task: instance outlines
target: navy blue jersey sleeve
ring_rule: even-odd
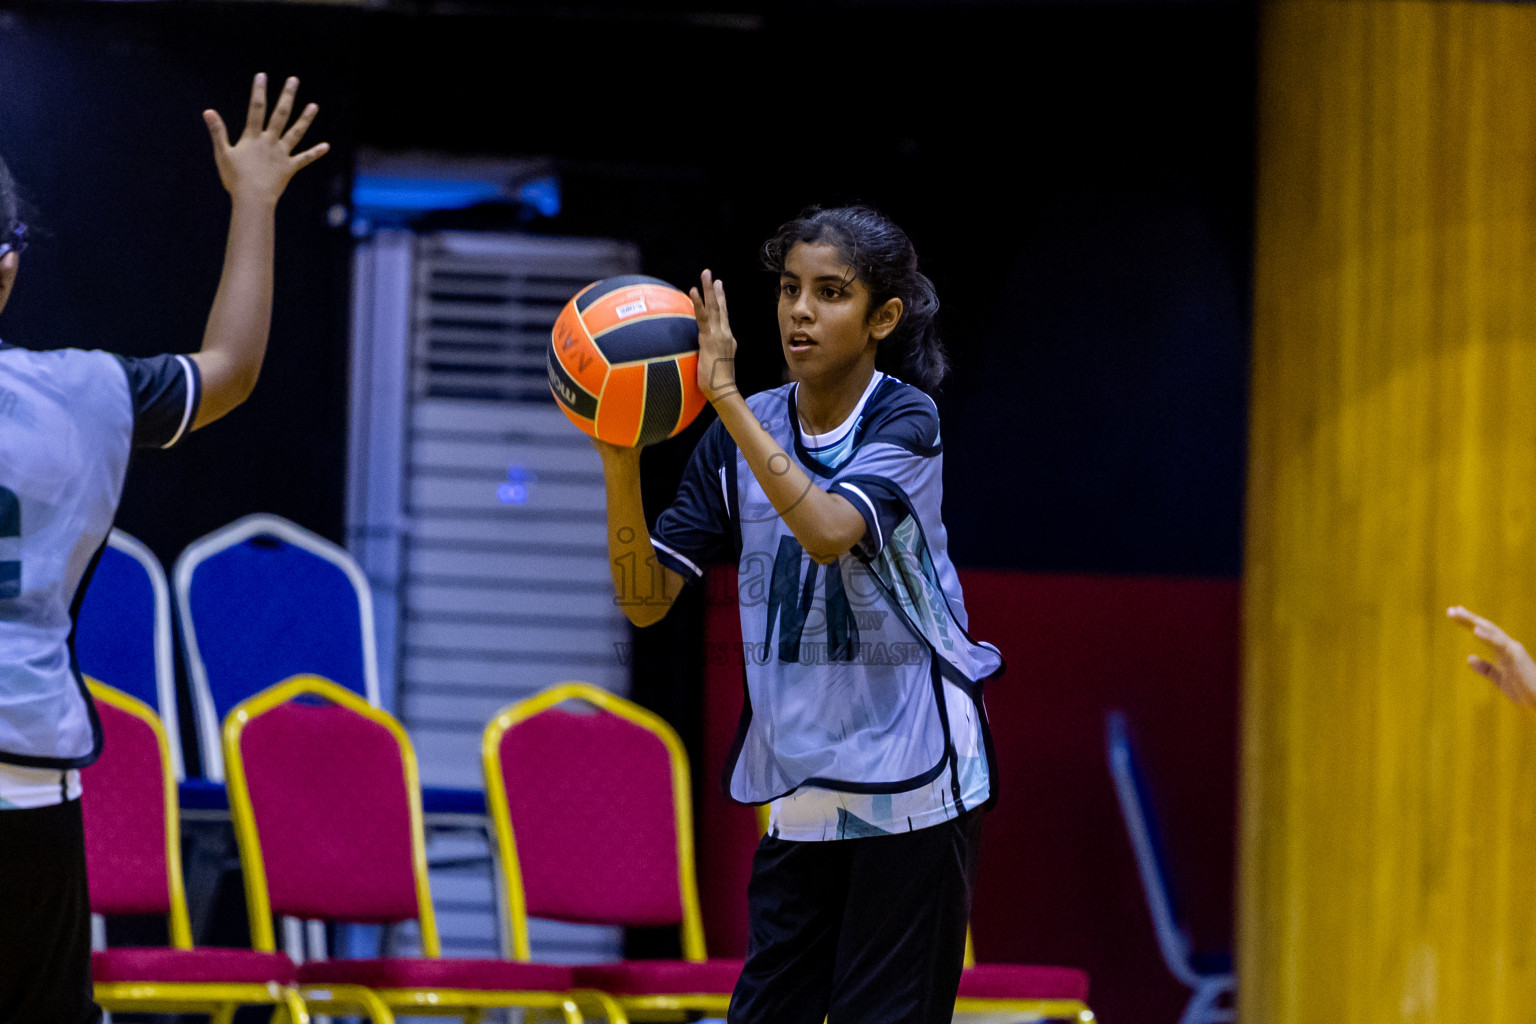
[[[701,578],[706,564],[719,560],[731,550],[731,509],[734,503],[730,492],[734,485],[736,445],[721,423],[717,421],[705,431],[686,468],[676,497],[670,506],[660,514],[651,535],[658,561],[691,581]]]
[[[134,416],[133,443],[135,447],[171,447],[189,432],[196,417],[201,398],[201,380],[196,362],[186,355],[161,355],[147,358],[117,357],[125,370]]]
[[[848,500],[866,521],[866,532],[856,549],[870,559],[879,555],[903,520],[915,513],[930,511],[937,522],[942,493],[941,441],[937,411],[931,399],[917,388],[902,386],[872,414],[850,458],[838,471],[836,479],[827,490]]]

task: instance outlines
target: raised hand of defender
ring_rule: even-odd
[[[706,399],[712,403],[722,397],[737,393],[734,362],[737,345],[730,327],[723,283],[713,277],[708,269],[701,274],[701,286],[689,290],[699,328],[699,351],[697,382]]]
[[[254,79],[244,128],[238,140],[231,145],[224,123],[215,110],[204,110],[203,116],[213,140],[215,158],[222,183],[233,199],[258,201],[275,204],[294,174],[326,153],[330,146],[323,142],[297,154],[293,152],[318,112],[317,104],[309,103],[289,127],[299,80],[288,77],[269,120],[266,115],[267,97],[266,75],[258,73]]]
[[[1527,707],[1536,706],[1536,662],[1522,644],[1507,635],[1500,627],[1460,606],[1455,606],[1447,610],[1447,616],[1471,630],[1475,636],[1487,643],[1494,653],[1492,662],[1474,654],[1468,657],[1469,667],[1490,679],[1516,704]]]

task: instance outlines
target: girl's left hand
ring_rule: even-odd
[[[713,278],[709,269],[702,272],[700,287],[690,288],[689,293],[694,307],[699,329],[699,356],[697,368],[697,383],[707,400],[712,403],[731,394],[738,393],[735,380],[734,361],[737,345],[730,327],[723,283]]]

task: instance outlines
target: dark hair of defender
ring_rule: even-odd
[[[20,219],[20,203],[16,185],[2,156],[0,156],[0,234],[9,235]]]
[[[864,204],[834,208],[810,207],[784,225],[764,245],[760,254],[764,268],[781,274],[790,251],[798,243],[832,245],[870,291],[870,309],[874,309],[895,296],[903,302],[903,314],[894,331],[878,346],[876,367],[918,386],[930,394],[936,392],[949,370],[949,362],[937,329],[938,298],[932,282],[918,270],[916,252],[906,233],[882,213]]]
[[[23,195],[22,190],[16,182],[2,156],[0,156],[0,248],[6,253],[13,251],[20,252],[26,249],[29,234],[36,235],[35,220],[35,210]]]

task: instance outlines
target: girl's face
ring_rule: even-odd
[[[869,289],[831,244],[801,242],[790,250],[779,280],[777,313],[782,347],[794,379],[812,385],[840,380],[866,362],[872,372],[877,343],[889,335],[899,319],[902,306],[900,299],[891,299],[871,311]]]

